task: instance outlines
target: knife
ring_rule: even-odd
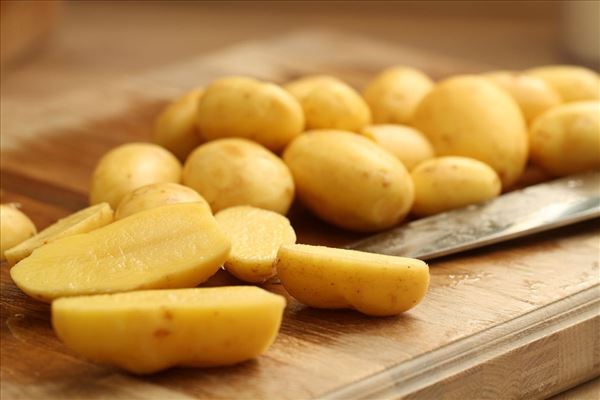
[[[477,205],[473,205],[413,221],[407,224],[373,236],[351,244],[346,248],[381,254],[410,257],[427,260],[481,247],[595,218],[600,217],[600,170],[571,176],[507,193],[493,200]]]

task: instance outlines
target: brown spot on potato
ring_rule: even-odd
[[[170,310],[166,309],[164,309],[163,312],[163,318],[168,320],[172,320],[173,319],[173,315]]]
[[[223,151],[229,155],[236,157],[242,156],[244,153],[242,149],[238,146],[233,144],[226,143],[228,144],[223,144],[222,147]]]
[[[171,333],[169,330],[160,328],[162,329],[158,329],[154,332],[154,336],[157,338],[163,338],[170,335]]]

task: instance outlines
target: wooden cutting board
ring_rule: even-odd
[[[289,297],[282,329],[272,348],[258,359],[234,367],[206,369],[175,369],[142,378],[88,362],[65,348],[52,333],[48,306],[28,298],[13,285],[6,265],[1,266],[1,394],[3,399],[38,398],[135,399],[244,398],[301,399],[317,397],[332,398],[539,398],[554,394],[600,374],[599,262],[600,228],[593,221],[430,263],[432,276],[430,293],[417,308],[394,318],[370,318],[351,311],[328,311],[306,308]],[[168,99],[222,75],[245,74],[281,82],[309,73],[332,73],[359,87],[377,71],[392,64],[409,64],[423,69],[436,78],[451,74],[481,71],[487,67],[343,34],[311,31],[274,39],[247,43],[157,71],[141,74],[113,85],[72,93],[47,103],[2,103],[2,202],[19,202],[40,228],[87,204],[88,178],[97,159],[110,148],[123,142],[148,140],[153,118]],[[291,214],[301,242],[342,245],[360,237],[326,226],[298,207]],[[269,285],[270,289],[286,295],[279,285]]]

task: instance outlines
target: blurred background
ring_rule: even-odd
[[[1,94],[4,99],[22,100],[46,98],[71,89],[100,84],[194,57],[218,48],[244,41],[282,35],[287,32],[319,28],[344,31],[416,48],[437,54],[487,64],[496,68],[520,69],[534,65],[560,63],[578,63],[598,68],[600,2],[596,1],[379,1],[202,1],[73,1],[49,0],[43,1],[1,0]]]

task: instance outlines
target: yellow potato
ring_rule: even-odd
[[[294,198],[294,183],[290,172],[282,160],[260,145],[245,139],[236,138],[218,140],[202,145],[189,156],[185,164],[183,172],[183,184],[192,188],[206,199],[215,213],[223,209],[239,205],[249,205],[274,211],[281,214],[286,214]]]
[[[171,152],[181,160],[184,161],[189,154],[198,146],[202,143],[200,135],[197,131],[196,124],[196,115],[200,99],[205,89],[198,88],[188,93],[176,100],[165,108],[157,118],[154,125],[152,138],[153,142],[165,148]]]
[[[225,268],[232,274],[242,280],[256,283],[265,281],[275,275],[274,265],[279,247],[284,244],[294,244],[296,240],[295,232],[287,218],[274,212],[247,206],[238,206],[223,210],[216,214],[215,218],[221,228],[230,239],[232,244],[231,252],[225,264]]]
[[[169,182],[181,182],[181,165],[177,158],[160,146],[148,143],[130,143],[116,147],[104,155],[97,164],[93,174],[90,193],[90,204],[97,204],[106,201],[111,207],[116,208],[123,197],[128,193],[142,186],[154,183]]]
[[[297,244],[282,246],[279,251],[276,269],[283,285],[290,294],[304,304],[318,308],[352,308],[371,316],[385,316],[394,315],[409,310],[422,300],[427,291],[429,283],[429,270],[426,263],[415,259],[382,255],[349,250]]]
[[[316,130],[302,135],[293,141],[286,150],[283,157],[293,174],[299,198],[306,206],[322,219],[343,228],[359,231],[375,231],[390,227],[398,223],[409,212],[413,199],[413,186],[406,168],[392,155],[379,146],[363,136],[344,131]]]
[[[378,75],[368,84],[363,93],[363,96],[371,109],[373,117],[374,124],[406,124],[410,122],[417,106],[422,99],[432,88],[434,84],[432,80],[426,75],[420,71],[409,67],[394,67],[385,70]]]
[[[482,75],[510,94],[519,106],[527,122],[531,123],[533,119],[549,109],[562,103],[562,100],[555,90],[542,79],[535,76],[522,73],[506,71],[496,71]]]
[[[0,255],[1,260],[5,260],[5,251],[16,246],[36,234],[37,230],[34,224],[23,212],[19,210],[15,204],[0,204]]]
[[[206,367],[230,365],[254,358],[265,352],[274,341],[280,327],[285,301],[283,297],[256,287],[246,286],[139,291],[129,293],[94,295],[58,299],[52,303],[52,324],[57,335],[68,347],[92,361],[114,365],[137,374],[153,373],[173,366]]]
[[[168,183],[159,183],[147,185],[134,190],[123,197],[115,213],[115,219],[121,219],[138,212],[165,205],[181,203],[198,203],[204,205],[211,213],[209,204],[194,190],[188,187],[175,183],[166,182]]]
[[[595,100],[600,99],[600,86],[597,74],[593,71],[587,68],[577,66],[565,65],[557,65],[555,66],[547,66],[535,68],[526,71],[526,73],[540,78],[550,85],[561,97],[564,102],[570,102],[586,100]]]
[[[516,181],[523,172],[528,156],[528,136],[523,115],[515,101],[504,91],[483,77],[473,76],[457,76],[439,83],[422,101],[418,107],[413,119],[413,126],[422,132],[430,141],[438,156],[453,155],[475,158],[488,164],[497,172],[502,182],[503,188],[507,188]]]
[[[36,249],[46,244],[62,238],[77,234],[89,232],[113,222],[113,211],[107,203],[102,203],[88,207],[59,220],[32,237],[5,251],[5,256],[10,265],[14,265],[21,260],[29,256]]]
[[[206,207],[196,203],[184,203],[159,207],[137,213],[89,233],[70,236],[60,239],[41,247],[11,269],[11,276],[16,285],[27,294],[42,301],[49,301],[59,297],[149,289],[193,287],[204,281],[216,272],[227,258],[230,248],[230,241],[223,233]]]
[[[559,176],[567,175],[587,170],[600,168],[600,102],[591,102],[578,102],[565,104],[549,110],[534,121],[531,128],[531,159],[552,175]]]
[[[277,85],[243,77],[230,77],[219,79],[208,86],[200,101],[196,122],[202,137],[207,140],[212,140],[229,137],[240,137],[253,140],[274,151],[278,151],[284,148],[293,138],[301,133],[304,127],[304,116],[300,105],[293,96]]]
[[[428,160],[418,165],[411,173],[415,189],[415,199],[412,210],[413,214],[420,216],[426,216],[465,206],[482,202],[498,196],[501,191],[501,184],[498,176],[494,170],[486,164],[474,159],[463,157],[446,156]]]
[[[410,171],[418,164],[423,161],[435,157],[434,150],[431,144],[425,136],[415,129],[407,126],[390,124],[383,124],[379,125],[371,125],[363,128],[362,134],[378,144],[397,158]]]
[[[304,112],[306,123],[306,129],[337,129],[353,131],[357,132],[371,121],[371,114],[368,106],[358,92],[348,85],[337,78],[326,76],[308,76],[289,83],[284,86],[300,103]]]

